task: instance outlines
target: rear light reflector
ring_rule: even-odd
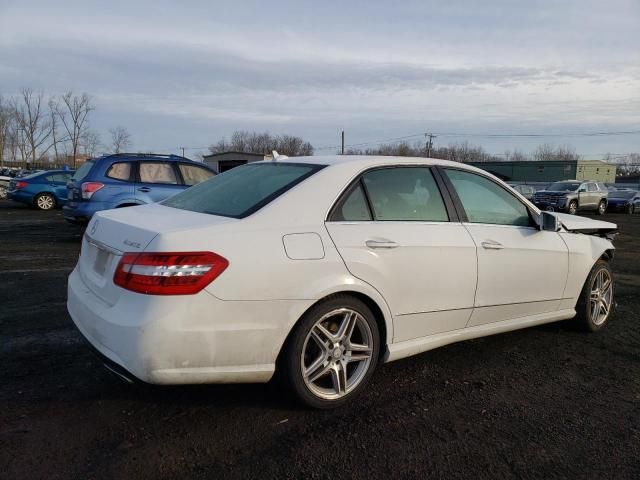
[[[114,276],[114,283],[121,287],[138,293],[156,295],[185,295],[198,293],[220,275],[227,267],[229,263],[225,258],[212,252],[173,252],[167,253],[149,252],[147,253],[125,253],[119,263]]]
[[[81,185],[82,198],[87,200],[91,198],[93,194],[104,187],[104,184],[97,182],[86,182]]]
[[[28,182],[23,181],[18,181],[15,185],[15,187],[16,189],[20,189],[24,188],[28,186]]]

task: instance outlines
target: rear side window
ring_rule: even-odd
[[[80,181],[84,179],[89,173],[94,165],[94,161],[90,160],[81,165],[76,171],[72,177],[72,180],[76,181]]]
[[[454,187],[465,211],[469,222],[476,223],[522,226],[530,226],[530,219],[528,211],[525,205],[498,184],[478,174],[457,170],[445,169],[446,173]]]
[[[589,183],[588,185],[587,183],[587,190],[590,192],[594,192],[598,191],[597,185],[593,183]]]
[[[132,162],[117,162],[110,166],[106,173],[106,177],[118,180],[125,181],[129,181],[131,178],[132,166]]]
[[[342,198],[336,206],[331,215],[330,221],[371,221],[372,219],[371,215],[361,183],[359,181],[355,187],[346,195]]]
[[[139,178],[142,183],[165,184],[177,184],[178,180],[172,163],[166,162],[139,162]]]
[[[449,220],[442,197],[430,169],[425,167],[396,167],[371,171],[363,174],[363,181],[368,193],[374,219],[378,221],[441,221],[445,222]]]
[[[204,168],[197,166],[185,164],[179,164],[179,168],[183,177],[184,183],[189,186],[195,185],[211,178],[214,174],[210,171]]]
[[[243,218],[258,210],[272,201],[276,198],[324,167],[323,165],[303,164],[273,162],[271,163],[249,164],[237,167],[215,176],[207,181],[196,185],[162,202],[166,206],[197,212],[236,218]]]

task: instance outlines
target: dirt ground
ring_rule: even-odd
[[[117,478],[374,478],[640,478],[640,216],[609,215],[605,218],[620,225],[615,262],[617,309],[605,331],[586,335],[559,323],[452,345],[380,367],[368,391],[350,406],[331,412],[306,410],[293,403],[277,384],[228,386],[161,387],[126,385],[103,369],[82,342],[66,311],[66,278],[77,260],[82,229],[64,223],[60,211],[38,212],[0,200],[0,479]]]

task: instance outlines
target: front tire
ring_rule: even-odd
[[[598,206],[597,214],[600,215],[604,215],[606,211],[607,205],[607,204],[605,200],[601,200]]]
[[[633,204],[631,204],[627,206],[626,211],[627,214],[632,215],[634,214],[635,208]]]
[[[576,307],[577,315],[574,320],[577,326],[583,330],[591,332],[595,332],[604,328],[608,321],[613,305],[613,296],[614,292],[613,277],[613,273],[608,261],[600,259],[596,262],[588,276],[581,293]]]
[[[298,398],[308,406],[323,409],[338,407],[350,401],[364,389],[375,369],[379,357],[380,339],[377,323],[372,312],[363,302],[351,296],[342,294],[333,296],[311,308],[302,318],[292,332],[284,352],[283,365],[287,382]]]
[[[576,200],[573,200],[569,203],[568,208],[568,213],[572,215],[574,215],[577,213],[578,205],[578,204]]]
[[[56,205],[55,199],[52,194],[46,193],[42,193],[37,195],[34,201],[34,205],[41,210],[49,210],[53,209]]]

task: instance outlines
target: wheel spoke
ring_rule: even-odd
[[[601,300],[600,303],[600,313],[605,316],[608,315],[609,309],[608,303],[603,300]]]
[[[335,336],[320,323],[319,323],[317,324],[316,324],[313,331],[318,335],[321,340],[325,343],[328,341],[332,343],[335,339]]]
[[[329,345],[327,340],[322,337],[316,330],[315,327],[312,331],[311,329],[310,335],[321,349],[322,351],[326,353],[329,349]]]
[[[347,373],[344,363],[336,363],[331,369],[331,375],[333,386],[335,393],[342,395],[346,393],[347,381]]]
[[[345,313],[345,314],[342,322],[335,336],[336,337],[341,340],[349,339],[350,338],[354,328],[357,321],[357,313],[353,311],[349,311]]]
[[[609,278],[607,278],[604,282],[601,290],[603,295],[607,293],[611,286],[611,279]]]
[[[363,361],[369,359],[371,356],[370,352],[364,352],[362,353],[352,354],[347,358],[348,362],[352,362]]]
[[[310,367],[307,371],[310,372],[306,375],[307,381],[313,383],[321,377],[328,373],[331,368],[330,363],[325,366],[322,360],[319,365],[315,366],[315,370],[312,372]],[[317,363],[315,361],[312,367]]]

